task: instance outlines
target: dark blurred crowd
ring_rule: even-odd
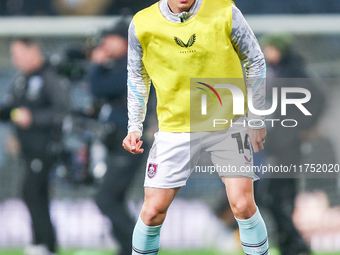
[[[134,13],[156,2],[152,0],[143,1],[121,0],[95,0],[97,1],[89,0],[0,0],[0,15],[29,15],[27,16],[36,15],[112,15],[125,13],[130,14]]]
[[[134,13],[156,2],[155,0],[138,1],[128,0],[51,0],[0,0],[0,15],[111,15],[125,13]],[[235,3],[245,14],[257,14],[300,13],[338,13],[340,10],[340,2],[335,0],[326,0],[322,1],[316,0],[303,1],[287,0],[269,0],[265,1],[247,0],[236,0]]]
[[[23,199],[29,210],[32,224],[33,244],[25,248],[24,255],[56,255],[57,247],[56,234],[49,213],[50,170],[54,167],[64,165],[67,172],[65,176],[74,183],[89,184],[96,184],[97,190],[95,201],[102,213],[109,218],[113,227],[112,233],[120,245],[119,255],[130,255],[132,249],[130,240],[134,225],[134,220],[130,215],[125,203],[127,191],[142,163],[143,155],[134,156],[123,149],[121,145],[127,131],[126,87],[127,77],[127,38],[128,24],[124,18],[113,28],[102,32],[98,37],[95,43],[81,50],[73,49],[67,49],[70,60],[55,67],[41,51],[42,44],[34,38],[15,38],[11,44],[10,50],[13,64],[18,71],[6,100],[0,106],[0,122],[11,122],[15,130],[21,156],[25,164],[24,182],[21,190]],[[86,109],[76,110],[71,107],[70,85],[79,81],[85,84],[91,96],[92,102]],[[64,139],[70,132],[80,137],[84,145],[79,150],[71,151],[63,144]],[[91,152],[101,155],[102,161],[92,167],[96,162]],[[76,77],[72,75],[74,68],[83,70]],[[94,173],[99,170],[98,180]],[[144,146],[148,146],[146,140]]]

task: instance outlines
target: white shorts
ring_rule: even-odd
[[[248,169],[252,169],[253,161],[252,150],[247,132],[247,127],[234,126],[226,130],[211,132],[175,133],[160,131],[156,132],[154,136],[154,142],[150,151],[146,167],[146,172],[144,186],[158,188],[172,188],[185,186],[187,180],[194,169],[195,171],[201,167],[196,165],[201,154],[205,151],[209,153],[214,166],[214,171],[218,173],[220,177],[247,177],[256,180],[259,178]]]

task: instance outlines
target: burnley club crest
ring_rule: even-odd
[[[157,164],[153,164],[151,162],[148,166],[147,174],[149,178],[153,178],[156,174],[157,170]]]

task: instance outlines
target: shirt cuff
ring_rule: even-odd
[[[143,132],[143,126],[142,124],[140,125],[132,125],[128,126],[128,133],[135,132],[137,131],[140,132],[141,136]]]

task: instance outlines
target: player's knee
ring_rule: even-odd
[[[254,213],[255,213],[256,209],[255,202],[254,204],[253,200],[247,199],[246,197],[242,197],[230,203],[234,216],[239,219],[246,219],[251,218]]]
[[[159,207],[148,205],[150,206],[145,206],[142,211],[141,215],[144,223],[149,226],[153,226],[162,224],[165,218],[166,212],[166,210]]]

